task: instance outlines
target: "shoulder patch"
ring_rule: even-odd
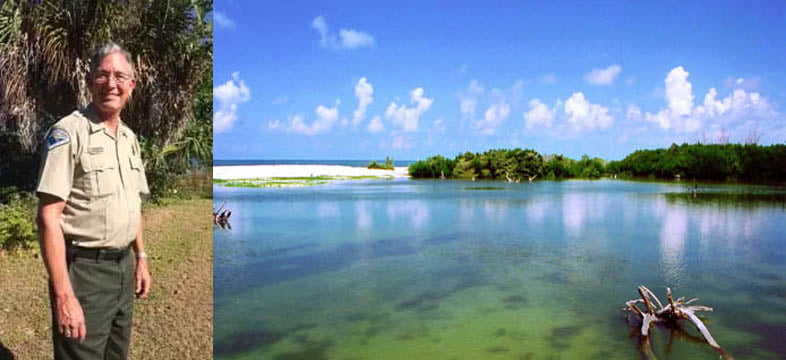
[[[70,142],[70,138],[68,134],[65,130],[57,128],[53,128],[50,132],[46,139],[47,150],[50,150],[61,145],[66,144]]]

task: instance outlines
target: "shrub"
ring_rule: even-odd
[[[24,249],[34,248],[37,244],[37,227],[35,221],[36,206],[37,202],[35,198],[31,193],[23,192],[17,192],[6,194],[3,203],[0,203],[0,249],[5,250]]]

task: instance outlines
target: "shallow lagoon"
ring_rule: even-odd
[[[735,358],[786,358],[786,205],[783,188],[757,186],[703,185],[694,199],[686,184],[643,183],[620,181],[544,181],[524,184],[396,179],[338,182],[310,188],[274,189],[214,187],[214,202],[232,209],[231,230],[216,229],[214,239],[214,350],[216,359],[510,359],[637,358],[642,355],[621,310],[626,300],[637,298],[636,286],[643,283],[664,299],[666,285],[678,296],[699,297],[698,303],[716,309],[703,315],[715,339]],[[688,337],[654,327],[654,352],[664,358],[717,359],[717,352],[690,339],[698,333],[687,323]]]

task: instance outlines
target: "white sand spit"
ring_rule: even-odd
[[[408,167],[395,167],[395,170],[368,169],[364,167],[358,167],[338,165],[240,165],[238,166],[217,166],[213,168],[213,178],[225,180],[238,179],[262,179],[276,177],[298,177],[321,176],[351,176],[408,177]]]

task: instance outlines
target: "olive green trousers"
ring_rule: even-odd
[[[135,286],[133,252],[129,251],[121,260],[98,260],[68,255],[68,272],[74,292],[82,307],[85,318],[87,336],[83,342],[66,338],[59,332],[52,289],[50,284],[50,299],[52,314],[52,331],[55,360],[90,360],[127,359],[131,336],[133,304]]]

